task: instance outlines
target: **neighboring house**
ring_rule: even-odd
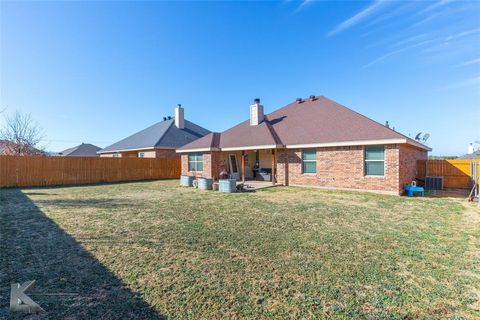
[[[13,155],[16,153],[13,151],[13,147],[14,143],[10,141],[6,140],[0,140],[0,155]]]
[[[71,148],[70,148],[58,153],[59,156],[72,157],[96,157],[98,156],[97,151],[101,150],[101,148],[92,144],[87,144],[83,143],[79,145]]]
[[[45,155],[45,152],[28,145],[23,145],[23,146],[11,141],[5,140],[0,140],[0,155],[20,155],[24,156],[41,155]]]
[[[207,177],[218,179],[221,172],[226,169],[230,176],[239,179],[262,179],[285,185],[299,185],[383,191],[398,194],[402,193],[404,185],[411,182],[416,176],[416,160],[427,159],[430,148],[335,102],[325,97],[312,96],[308,99],[300,99],[265,116],[258,98],[250,108],[250,119],[243,122],[221,133],[212,133],[178,149],[182,156],[182,174]]]
[[[475,150],[477,151],[472,151],[472,153],[468,153],[461,156],[456,159],[473,160],[480,159],[480,150]]]
[[[118,157],[173,158],[180,157],[174,150],[208,134],[210,131],[189,121],[184,118],[184,110],[179,104],[175,109],[175,117],[165,117],[163,121],[157,123],[124,139],[117,142],[97,152],[102,157]]]

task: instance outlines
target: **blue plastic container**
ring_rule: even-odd
[[[236,180],[234,179],[221,179],[223,180],[219,180],[219,191],[222,192],[226,192],[230,193],[232,192],[236,192]]]
[[[192,186],[192,185],[194,178],[195,177],[191,176],[182,175],[180,178],[180,186],[184,186],[188,187]]]
[[[424,188],[419,186],[415,186],[407,185],[404,189],[406,196],[411,197],[413,197],[415,192],[418,192],[423,198],[424,194]]]

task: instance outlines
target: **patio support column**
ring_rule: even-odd
[[[283,185],[288,186],[289,184],[289,155],[287,149],[282,149],[280,152],[279,159],[281,156],[281,163],[283,160],[283,177],[280,177],[281,179],[280,183],[283,183]]]
[[[276,158],[275,149],[272,149],[272,155],[271,160],[272,158],[272,168],[271,173],[272,185],[275,185],[275,178],[276,168],[275,166],[276,162]]]
[[[242,178],[242,182],[245,183],[245,151],[242,151],[241,162]]]

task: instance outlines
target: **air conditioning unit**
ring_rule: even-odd
[[[442,190],[443,188],[443,176],[426,176],[425,179],[425,189],[428,190]]]

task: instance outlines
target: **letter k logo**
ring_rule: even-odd
[[[20,283],[11,284],[10,310],[11,311],[30,313],[45,312],[41,307],[28,296],[24,293],[31,287],[32,287],[36,280],[27,281],[20,285]]]

